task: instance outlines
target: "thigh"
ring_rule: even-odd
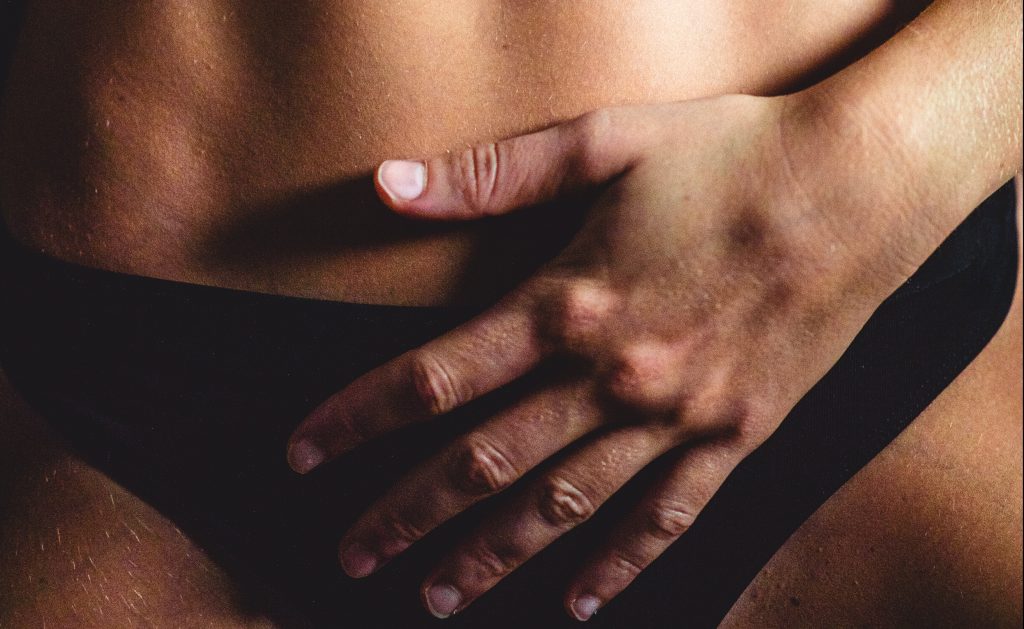
[[[1019,289],[1011,315],[995,339],[963,374],[902,435],[816,512],[776,554],[738,601],[724,622],[724,627],[860,625],[941,626],[1019,625],[1021,614],[1021,303]],[[73,456],[15,396],[6,381],[0,381],[0,514],[0,555],[9,559],[0,563],[0,627],[43,622],[50,626],[179,626],[260,627],[274,624],[249,605],[228,577],[169,521],[118,485]]]
[[[994,340],[962,375],[895,441],[816,512],[776,554],[733,607],[724,627],[772,626],[882,625],[919,626],[1014,624],[1021,618],[1021,303],[1019,287],[1011,315]],[[168,520],[99,472],[77,459],[14,394],[5,379],[0,381],[0,553],[9,560],[0,563],[0,627],[44,622],[49,626],[263,627],[275,624],[248,603],[226,574]]]
[[[0,558],[0,627],[225,627],[263,627],[271,623],[250,608],[225,574],[167,519],[99,472],[79,460],[17,396],[0,371]]]

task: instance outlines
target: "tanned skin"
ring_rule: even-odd
[[[494,516],[423,581],[423,604],[438,617],[471,604],[507,572],[580,521],[654,457],[670,452],[678,463],[561,593],[568,613],[582,619],[610,600],[687,527],[734,465],[759,444],[831,364],[877,305],[907,277],[976,204],[1021,168],[1021,2],[1000,0],[968,3],[945,0],[923,9],[882,2],[620,2],[511,4],[494,2],[316,4],[228,3],[72,7],[40,1],[31,7],[5,100],[0,139],[0,190],[7,220],[20,240],[50,255],[111,270],[252,290],[372,303],[434,304],[499,302],[474,322],[373,372],[331,398],[299,426],[288,449],[291,464],[301,473],[358,445],[348,417],[363,417],[362,436],[430,419],[529,370],[544,356],[565,351],[587,359],[593,368],[568,385],[540,390],[413,472],[338,539],[345,570],[363,578],[411,542],[381,523],[416,517],[405,530],[425,532],[487,494],[496,492]],[[992,344],[908,430],[824,506],[773,558],[729,614],[726,625],[901,624],[1020,624],[1020,287],[1012,313]],[[119,620],[244,626],[269,622],[234,595],[229,581],[167,521],[76,459],[9,393],[5,506],[0,621],[106,626]],[[459,451],[489,454],[475,459],[497,480],[479,495],[460,495],[437,478]],[[605,436],[557,463],[536,485],[500,491],[561,448],[599,428]],[[580,191],[593,198],[576,233],[572,213],[521,211]],[[410,398],[423,402],[418,416],[364,411],[366,401]],[[510,442],[528,417],[553,417],[533,441]],[[636,416],[623,428],[603,404],[610,397]],[[489,566],[495,536],[517,541]],[[527,236],[552,234],[521,256]]]

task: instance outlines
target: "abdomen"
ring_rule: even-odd
[[[527,247],[529,237],[550,227],[528,216],[501,225],[429,226],[392,218],[376,201],[367,175],[384,158],[423,155],[542,128],[602,106],[677,100],[729,92],[778,93],[799,88],[842,66],[892,32],[912,11],[879,0],[843,1],[799,0],[783,3],[651,0],[643,2],[519,3],[484,0],[382,3],[372,1],[298,4],[235,2],[135,4],[104,9],[41,5],[31,8],[4,101],[0,172],[5,215],[18,237],[57,257],[119,271],[251,290],[364,302],[426,304],[466,300],[501,291],[552,252],[549,247]]]

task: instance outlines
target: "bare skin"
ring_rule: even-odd
[[[31,11],[6,98],[0,148],[3,208],[20,237],[55,256],[115,270],[254,290],[374,303],[437,304],[500,295],[551,250],[525,255],[521,243],[538,233],[538,219],[516,218],[497,230],[483,226],[411,226],[386,215],[368,183],[370,173],[385,158],[421,156],[536,130],[608,105],[671,101],[728,93],[779,93],[809,83],[891,33],[914,12],[885,1],[795,2],[785,10],[762,10],[760,2],[648,1],[628,7],[616,1],[518,6],[475,0],[444,2],[440,11],[415,0],[390,3],[386,12],[371,0],[280,11],[275,3],[208,2],[199,7],[170,3],[93,10],[42,1]]]
[[[723,622],[725,627],[788,626],[1014,627],[1021,623],[1021,491],[1022,299],[1020,277],[1011,314],[989,346],[910,427],[803,524],[750,585]],[[0,477],[0,527],[0,626],[97,627],[123,626],[241,628],[265,629],[275,624],[244,599],[224,573],[160,514],[75,457],[4,382],[0,390],[2,462]]]
[[[772,559],[727,615],[723,627],[795,626],[1007,627],[1021,624],[1021,555],[1021,395],[1021,296],[1019,279],[1013,310],[997,336],[964,373],[893,443],[816,512]]]
[[[168,5],[76,15],[43,5],[30,20],[23,52],[5,105],[2,172],[8,220],[22,239],[54,255],[114,270],[255,290],[371,302],[421,304],[472,301],[502,294],[552,248],[542,248],[510,269],[501,243],[516,245],[515,231],[536,232],[538,216],[513,218],[499,234],[481,225],[406,224],[383,212],[365,178],[384,157],[415,157],[542,128],[606,105],[678,100],[729,93],[779,94],[828,74],[868,41],[886,37],[901,17],[886,3],[863,2],[771,11],[739,3],[650,3],[623,16],[618,2],[579,13],[566,4],[511,11],[492,4],[447,4],[443,18],[393,4],[394,14],[382,15],[372,3],[322,12],[312,10],[283,18],[271,9],[241,12],[226,4],[203,12]],[[168,625],[183,597],[201,617],[246,617],[229,599],[206,599],[151,572],[154,605],[144,611],[123,609]],[[971,174],[972,191],[942,214],[949,221],[1019,167],[1019,125],[1016,121],[1017,165],[1006,159],[1013,143],[994,139],[999,150]],[[941,425],[962,416],[972,399],[1004,400],[1010,375],[979,359],[981,376],[967,378],[961,402],[950,402]],[[983,574],[977,599],[964,602],[965,615],[989,600],[1004,600],[997,590],[1011,565],[980,563],[941,576],[944,580]],[[49,604],[64,586],[49,586],[26,594],[12,577],[12,614],[50,608],[70,619],[81,610]],[[1019,512],[992,516],[1009,534],[985,537],[993,556],[1008,549],[1020,554]],[[794,549],[758,581],[794,583],[808,560]],[[997,479],[1010,489],[1021,467],[1010,460],[1003,469],[971,467],[971,483]],[[989,406],[992,427],[1019,441],[1019,408],[1012,421],[1000,421],[1013,402]],[[175,557],[193,551],[162,522],[152,543]],[[99,505],[108,481],[75,463],[73,478],[91,487]],[[764,614],[754,584],[732,617]],[[962,476],[928,489],[938,496],[956,496],[966,488]],[[878,605],[826,605],[825,613],[887,609],[879,591]],[[886,473],[915,483],[903,453]],[[460,42],[458,57],[436,42],[439,32]],[[35,499],[30,481],[17,480],[12,495]],[[1020,608],[1004,604],[998,619],[1020,619]],[[936,589],[916,592],[923,601],[957,585],[937,584]],[[60,569],[26,560],[21,566],[67,576]],[[666,81],[664,67],[687,67],[687,72]],[[855,512],[843,514],[848,524],[871,522]],[[95,534],[104,517],[78,523]],[[320,46],[289,46],[289,41],[318,41]],[[865,573],[889,574],[869,561]],[[831,98],[817,98],[812,102],[828,110]],[[161,549],[143,562],[158,566]],[[883,282],[896,282],[906,265],[897,270]],[[867,74],[885,76],[886,65]]]
[[[572,194],[598,190],[578,231],[560,254],[479,317],[357,379],[314,410],[292,435],[288,460],[301,473],[406,424],[434,420],[559,358],[572,357],[577,367],[523,395],[516,404],[483,421],[402,480],[364,514],[341,541],[340,561],[352,577],[366,577],[442,523],[486,496],[502,496],[483,524],[438,564],[422,585],[423,605],[441,619],[465,608],[539,551],[583,522],[643,468],[662,458],[669,466],[571,582],[564,598],[567,613],[584,621],[618,594],[688,528],[736,465],[770,436],[792,408],[840,357],[876,307],[914,272],[974,206],[1021,167],[1021,106],[1015,84],[1022,58],[1008,46],[1020,40],[1019,4],[994,3],[984,11],[938,1],[903,31],[869,56],[811,89],[774,98],[733,95],[657,105],[607,108],[547,130],[424,160],[386,160],[374,178],[383,201],[400,214],[433,221],[477,221],[549,202],[566,214]],[[967,128],[960,120],[990,117],[992,127]],[[516,482],[544,463],[543,471],[529,481]]]

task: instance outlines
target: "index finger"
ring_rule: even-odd
[[[371,439],[412,423],[422,421],[448,412],[523,375],[540,361],[543,351],[535,326],[531,301],[523,289],[507,297],[489,310],[445,335],[406,353],[360,377],[317,407],[296,429],[289,440],[288,463],[298,473],[307,473],[319,465]]]

